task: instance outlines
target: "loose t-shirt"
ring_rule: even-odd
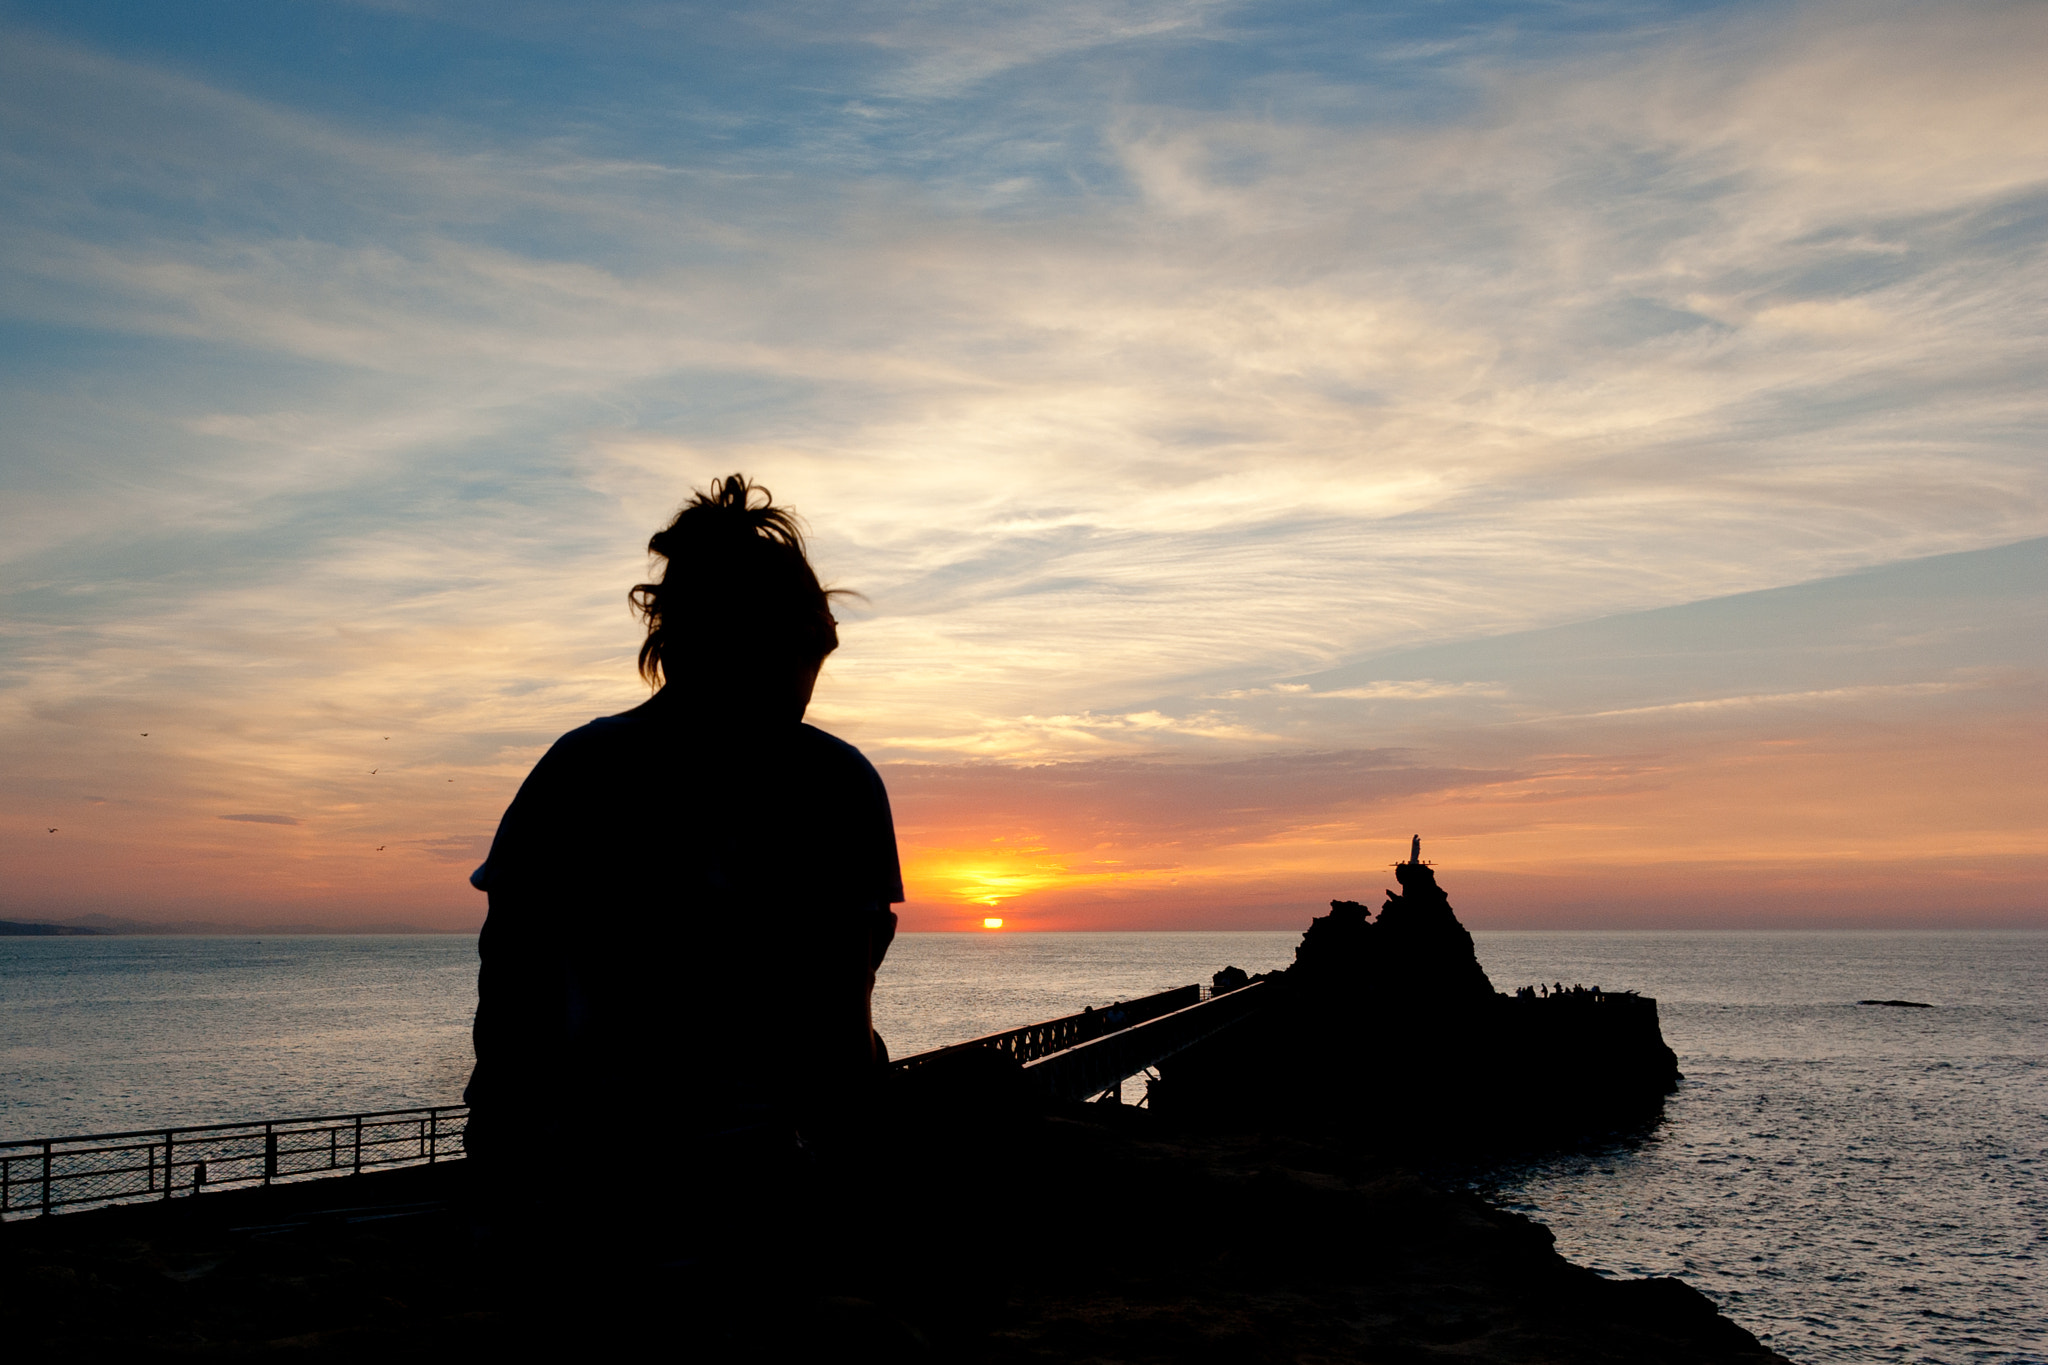
[[[855,748],[809,725],[741,726],[728,717],[673,708],[603,718],[563,736],[532,770],[502,820],[487,861],[471,879],[491,897],[482,937],[475,1070],[467,1093],[478,1137],[518,1125],[561,1121],[564,1111],[627,1103],[688,1129],[716,1128],[744,1110],[805,1104],[868,1062],[864,1036],[848,1032],[849,1007],[861,1017],[903,890],[887,794],[877,771]]]

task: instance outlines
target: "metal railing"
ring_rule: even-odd
[[[1052,1054],[1124,1030],[1197,1003],[1204,997],[1205,988],[1191,984],[1107,1007],[1003,1031],[891,1061],[892,1068],[910,1070],[985,1048],[1014,1058],[1023,1065]]]
[[[188,1197],[206,1189],[258,1187],[306,1179],[462,1158],[469,1107],[457,1104],[346,1115],[164,1128],[0,1143],[0,1221],[86,1207]],[[1080,1099],[1096,1094],[1255,1011],[1263,1001],[1255,983],[1212,998],[1209,988],[1191,984],[1107,1007],[1004,1031],[896,1060],[890,1065],[906,1071],[984,1048],[1014,1059],[1053,1098]]]
[[[1270,984],[1261,980],[1156,1017],[1144,1023],[1041,1057],[1024,1065],[1024,1074],[1051,1098],[1077,1102],[1106,1092],[1129,1078],[1247,1018],[1266,1006]]]
[[[66,1208],[192,1196],[203,1189],[262,1186],[364,1170],[431,1163],[460,1157],[469,1108],[459,1104],[348,1115],[156,1129],[59,1138],[0,1142],[0,1220],[49,1213]]]

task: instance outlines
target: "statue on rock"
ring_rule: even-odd
[[[1416,1009],[1463,1007],[1493,998],[1493,988],[1478,960],[1471,936],[1457,918],[1431,867],[1420,860],[1420,835],[1413,837],[1409,861],[1393,866],[1401,892],[1389,890],[1376,922],[1362,903],[1332,900],[1330,915],[1314,919],[1297,949],[1295,972],[1303,980],[1322,988],[1363,994],[1358,1004]]]

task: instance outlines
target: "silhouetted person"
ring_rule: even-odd
[[[827,593],[807,560],[798,522],[746,479],[735,475],[694,496],[648,546],[665,568],[630,594],[649,631],[638,664],[656,693],[646,704],[564,734],[535,766],[502,819],[487,860],[471,879],[490,896],[482,939],[468,1146],[501,1210],[527,1211],[569,1198],[571,1215],[608,1231],[607,1244],[666,1238],[668,1258],[719,1257],[722,1238],[778,1235],[773,1200],[798,1197],[821,1136],[842,1125],[879,1065],[870,998],[903,895],[889,803],[878,773],[854,747],[802,722],[822,663],[839,643]]]

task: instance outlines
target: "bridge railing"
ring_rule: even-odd
[[[1269,983],[1259,981],[1158,1016],[1146,1022],[1046,1056],[1025,1065],[1024,1072],[1051,1098],[1077,1102],[1103,1093],[1127,1079],[1253,1015],[1268,1003]]]
[[[469,1109],[459,1104],[344,1115],[151,1129],[57,1138],[0,1142],[0,1221],[98,1205],[188,1197],[202,1190],[270,1185],[326,1176],[461,1158]],[[896,1060],[892,1067],[913,1069],[980,1048],[1015,1058],[1052,1096],[1079,1099],[1102,1091],[1255,1010],[1261,999],[1257,983],[1210,999],[1209,989],[1191,984],[1107,1007],[1004,1031]]]
[[[911,1070],[977,1050],[993,1050],[1027,1064],[1046,1056],[1127,1029],[1199,1002],[1205,996],[1204,988],[1191,984],[1111,1006],[999,1032],[894,1060],[891,1065],[898,1070]]]
[[[432,1163],[461,1156],[468,1106],[447,1105],[346,1115],[143,1130],[71,1137],[0,1142],[0,1220],[48,1213],[65,1208],[190,1196],[204,1189],[260,1186],[365,1170]]]

